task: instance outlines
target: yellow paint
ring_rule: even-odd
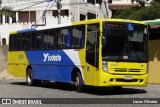
[[[125,62],[121,63],[113,62],[108,62],[108,71],[110,72],[104,72],[102,68],[102,55],[101,51],[102,45],[102,34],[100,33],[99,52],[99,68],[96,68],[92,66],[86,62],[86,47],[87,33],[86,31],[85,38],[85,48],[80,50],[79,51],[79,56],[81,64],[82,72],[82,77],[84,77],[84,81],[86,85],[99,86],[141,86],[145,86],[147,81],[148,76],[146,73],[146,64],[144,63],[130,63]],[[26,68],[28,65],[28,61],[24,51],[19,51],[15,52],[10,51],[9,53],[8,51],[8,72],[13,75],[19,77],[21,77],[25,78],[26,76]],[[145,24],[142,22],[134,21],[118,19],[92,19],[94,20],[90,20],[78,22],[73,22],[73,25],[78,25],[82,24],[86,26],[87,26],[87,24],[99,23],[100,25],[100,31],[101,33],[102,31],[102,22],[105,21],[125,22],[129,22],[134,23]],[[116,79],[124,79],[125,77],[126,76],[132,76],[132,79],[136,79],[139,81],[135,82],[117,82]],[[117,73],[112,69],[116,69],[114,68],[125,68],[128,70],[125,72],[121,72]],[[129,72],[128,73],[129,69],[140,69],[140,72],[137,73]],[[17,32],[11,32],[11,34],[15,34]],[[20,56],[24,56],[23,57],[21,60]],[[87,32],[87,27],[86,30]],[[112,78],[112,82],[111,80]]]
[[[136,63],[122,62],[116,63],[118,62],[108,62],[108,71],[107,73],[103,71],[102,66],[102,54],[100,49],[99,54],[99,68],[96,68],[92,66],[85,61],[86,55],[86,41],[85,42],[85,48],[80,51],[79,50],[80,61],[83,67],[81,68],[83,69],[82,71],[84,75],[84,81],[86,85],[99,86],[146,86],[147,81],[148,77],[148,74],[146,74],[146,70],[147,64],[145,63]],[[123,22],[127,22],[134,23],[144,24],[143,22],[127,20],[117,19],[94,19],[90,20],[77,22],[73,22],[73,25],[78,25],[89,24],[99,23],[100,24],[100,28],[99,31],[102,32],[102,22],[105,21]],[[132,80],[137,79],[137,82],[118,82],[117,79],[120,79],[125,80],[125,76],[132,76]],[[117,73],[113,70],[116,68],[122,69],[125,68],[126,70],[126,72],[121,72]],[[101,50],[102,46],[102,35],[100,32],[100,38],[99,47]],[[140,69],[139,72],[130,72],[128,71],[132,69]],[[85,40],[88,40],[87,39],[87,27],[86,29]],[[114,81],[109,81],[112,79]]]
[[[9,33],[11,34],[16,34],[17,32],[16,31],[12,31],[12,32]]]
[[[102,71],[101,74],[101,76],[98,86],[146,86],[148,75],[147,74],[141,75],[128,75],[130,74],[126,75],[120,75],[118,74],[114,75],[107,73],[106,73]],[[122,82],[124,81],[121,82],[117,81],[118,79],[125,80],[125,76],[131,76],[133,81],[135,79],[138,81],[134,82]],[[143,80],[142,82],[140,81]],[[112,82],[111,80],[112,78]]]
[[[108,21],[117,22],[125,22],[132,23],[145,24],[146,25],[144,22],[140,21],[133,20],[119,19],[111,19],[107,18],[103,19],[99,18],[101,19],[94,19],[81,21],[75,22],[72,23],[72,25],[86,24],[100,23],[99,22],[106,21],[110,22]]]
[[[116,74],[115,70],[119,70],[123,71],[126,70],[126,72],[119,72],[119,74],[124,74],[128,73],[128,71],[130,75],[131,74],[145,74],[146,73],[146,69],[147,65],[146,63],[137,63],[123,62],[109,62],[108,64],[109,72],[115,74]],[[132,71],[141,71],[139,72],[129,72],[131,70]],[[139,70],[134,70],[136,69],[141,69]]]
[[[100,80],[98,86],[121,86],[119,85],[126,86],[146,86],[147,78],[148,78],[148,74],[146,72],[146,65],[144,62],[143,64],[139,63],[119,62],[120,63],[114,62],[108,62],[108,72],[100,71],[101,72],[100,75]],[[125,80],[125,76],[131,76],[132,78],[132,80],[137,79],[137,82],[119,82],[117,79]],[[112,70],[116,68],[125,68],[126,70],[126,72],[120,72],[114,71]],[[128,72],[130,71],[126,69],[141,69],[140,72],[135,73],[131,72]],[[140,81],[142,78],[143,82]],[[111,80],[112,78],[112,82]]]
[[[17,77],[20,77],[25,78],[26,76],[26,68],[28,65],[28,61],[26,55],[24,51],[9,51],[8,54],[8,73],[9,73]]]

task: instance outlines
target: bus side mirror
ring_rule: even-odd
[[[102,43],[103,47],[106,46],[107,42],[106,41],[106,37],[103,36],[102,39]]]

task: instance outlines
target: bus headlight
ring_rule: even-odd
[[[102,66],[104,71],[107,72],[108,72],[108,65],[107,61],[102,61]]]

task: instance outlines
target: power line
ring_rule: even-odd
[[[36,21],[36,23],[40,21],[40,18],[41,20],[44,16],[45,18],[46,11],[50,4],[50,2],[49,2],[47,7],[46,8],[43,12],[42,16],[37,20],[39,21]],[[54,3],[53,1],[53,3],[52,6]]]
[[[18,10],[18,11],[25,10],[26,9],[34,6],[42,3],[46,1],[42,1],[40,2],[39,2],[35,4],[29,6]]]
[[[50,11],[52,7],[53,7],[54,3],[55,2],[53,2],[49,9]]]
[[[24,7],[24,8],[16,10],[19,11],[31,8],[31,7],[35,6],[44,2],[46,2],[46,0],[42,0],[44,1],[39,1],[29,2],[27,5],[26,3],[20,4],[15,5],[15,4],[11,6],[15,6],[11,9],[13,9],[17,7],[19,8],[20,7]],[[79,3],[72,2],[68,3],[62,3],[62,6],[67,6],[76,5],[87,4],[89,3]],[[49,10],[51,10],[52,6],[53,8],[54,1],[53,3]],[[35,3],[30,5],[29,4],[29,3]],[[25,4],[25,6],[28,5],[30,6],[25,7],[24,6]],[[9,1],[8,3],[10,3]],[[6,3],[7,3],[7,2],[6,1]]]
[[[14,3],[11,2],[13,4],[9,5],[10,3],[10,2],[5,4],[6,3],[3,3],[3,7],[8,6],[14,8],[18,7],[18,8],[30,5],[31,3],[31,6],[34,2],[35,4],[40,2],[42,1],[33,1],[35,2],[31,1],[33,2],[24,2],[26,3],[22,2],[18,2],[15,4],[14,5],[15,1]]]

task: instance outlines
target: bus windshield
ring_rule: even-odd
[[[106,42],[103,45],[102,51],[103,61],[122,61],[141,62],[148,62],[148,36],[147,27],[146,25],[129,23],[108,22],[104,22],[103,25],[103,38],[106,38],[102,40]]]

